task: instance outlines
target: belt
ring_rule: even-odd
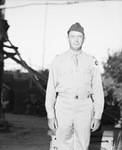
[[[78,95],[79,94],[74,95],[67,93],[69,94],[65,93],[60,93],[57,95],[65,98],[72,99],[82,100],[83,99],[90,98],[90,94]]]

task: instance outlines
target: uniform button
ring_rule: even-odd
[[[78,99],[78,95],[76,95],[75,98]]]

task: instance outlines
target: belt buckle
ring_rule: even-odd
[[[78,99],[78,95],[77,96],[76,94],[75,99]]]

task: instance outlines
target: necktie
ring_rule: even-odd
[[[75,66],[78,66],[78,55],[76,53],[74,56],[74,60]]]

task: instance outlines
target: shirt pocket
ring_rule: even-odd
[[[59,81],[64,82],[66,82],[67,78],[68,79],[72,72],[71,66],[66,64],[64,64],[60,66],[59,77]]]

